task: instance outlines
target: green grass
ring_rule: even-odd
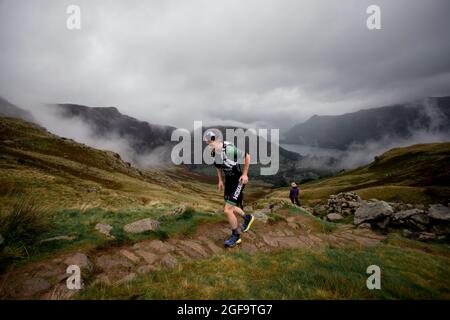
[[[64,210],[54,215],[55,223],[55,227],[50,236],[67,235],[73,235],[77,236],[77,240],[69,243],[65,242],[60,242],[57,244],[49,244],[45,251],[60,249],[64,247],[97,247],[106,243],[113,245],[118,245],[128,242],[133,242],[155,238],[164,240],[168,238],[180,235],[185,236],[194,233],[198,225],[202,223],[222,221],[224,217],[200,211],[196,211],[191,208],[187,208],[183,214],[176,216],[171,216],[166,214],[172,209],[164,208],[145,209],[141,208],[115,211],[111,211],[100,208],[92,208],[83,212],[79,210]],[[127,224],[145,218],[151,218],[160,221],[160,228],[156,231],[149,231],[137,234],[125,233],[122,227]],[[98,223],[110,224],[113,228],[111,234],[115,237],[114,241],[95,231],[95,225]]]
[[[307,217],[310,219],[309,223],[314,229],[314,231],[326,233],[330,233],[336,229],[337,225],[336,223],[323,220],[319,217],[310,215],[309,213],[305,211],[298,207],[288,204],[284,207],[288,209],[288,215],[292,216],[295,215],[299,215]]]
[[[85,211],[73,209],[68,209],[53,213],[50,223],[52,227],[50,231],[41,234],[40,239],[62,236],[75,236],[76,240],[68,241],[61,240],[41,243],[36,241],[27,248],[28,256],[22,255],[5,261],[5,266],[14,262],[16,266],[33,261],[49,258],[58,253],[82,249],[86,250],[93,249],[98,249],[151,239],[158,239],[165,240],[172,237],[189,235],[195,232],[199,224],[223,221],[223,215],[213,215],[209,213],[187,208],[183,214],[176,216],[166,215],[174,208],[164,207],[157,207],[152,209],[137,208],[117,211],[106,210],[101,208],[92,208]],[[153,218],[160,222],[160,230],[143,232],[136,234],[127,233],[123,231],[123,225],[145,218]],[[113,228],[111,234],[115,237],[109,238],[95,230],[96,223],[110,224]],[[11,254],[15,252],[11,246]]]
[[[77,299],[264,299],[450,299],[450,259],[448,255],[448,248],[444,249],[436,245],[428,247],[427,252],[415,249],[397,247],[390,245],[380,245],[372,248],[328,248],[316,251],[300,250],[291,250],[267,254],[262,253],[251,255],[240,253],[229,253],[202,260],[187,262],[172,270],[164,270],[140,277],[131,284],[114,287],[97,284],[78,295]],[[368,290],[366,286],[367,275],[366,271],[367,267],[374,264],[381,268],[381,290]],[[445,250],[447,254],[439,254],[440,250]]]

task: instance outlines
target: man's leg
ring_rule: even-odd
[[[297,196],[295,199],[295,201],[297,206],[301,206],[299,201]]]
[[[227,217],[230,224],[231,229],[234,230],[238,228],[238,224],[237,217],[236,219],[234,208],[240,209],[238,208],[227,203],[226,203],[224,207],[224,212]]]
[[[239,207],[239,203],[243,200],[243,192],[245,185],[240,183],[238,180],[229,180],[228,189],[227,186],[227,180],[225,187],[225,193],[224,197],[226,202],[225,209],[226,213],[229,218],[229,221],[233,221],[232,227],[234,227],[234,222],[236,218],[235,214],[239,214],[242,217],[244,221],[242,225],[242,232],[247,232],[251,226],[255,219],[253,215],[249,214],[245,214],[243,210]],[[228,211],[232,211],[233,216],[232,218],[230,212]]]
[[[226,203],[224,207],[224,212],[226,215],[230,224],[232,231],[231,237],[224,242],[225,247],[233,247],[240,243],[241,243],[241,238],[240,233],[238,229],[238,224],[237,219],[234,212],[234,206],[230,204]]]
[[[240,207],[236,206],[231,206],[234,213],[240,215],[243,219],[245,215],[245,214],[243,210]]]

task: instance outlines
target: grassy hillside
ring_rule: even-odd
[[[215,179],[180,168],[173,168],[162,171],[142,171],[125,162],[115,153],[94,149],[69,139],[56,136],[37,126],[15,118],[0,118],[0,231],[6,242],[0,246],[0,298],[105,299],[212,299],[415,299],[450,299],[449,266],[449,246],[444,243],[421,243],[403,238],[396,234],[385,236],[366,229],[323,221],[303,210],[289,205],[279,206],[267,213],[268,223],[256,221],[251,231],[244,235],[242,245],[226,252],[223,248],[223,241],[231,232],[224,216],[220,211],[223,204],[222,195],[216,190]],[[326,179],[308,183],[302,186],[301,199],[308,204],[325,202],[329,195],[341,191],[356,190],[362,197],[418,203],[449,200],[450,143],[409,146],[389,151],[367,166]],[[94,267],[82,276],[87,288],[74,295],[65,289],[66,259],[76,253],[85,254]],[[287,197],[288,188],[272,191],[269,185],[252,181],[246,190],[247,202],[257,201],[253,208],[260,209]],[[123,225],[144,218],[153,218],[160,222],[159,230],[133,234],[123,232]],[[373,263],[382,268],[382,290],[367,290],[366,285],[366,268]],[[95,230],[97,222],[112,225],[111,238]],[[44,242],[40,240],[62,236],[72,239]],[[181,215],[172,214],[180,205],[187,208]],[[170,253],[161,252],[161,246],[172,247]],[[124,251],[135,256],[136,262],[124,256]]]
[[[439,202],[448,203],[450,196],[450,143],[433,143],[429,144],[412,145],[404,148],[396,148],[388,151],[375,159],[371,164],[351,171],[344,172],[332,177],[311,182],[301,185],[301,198],[305,204],[312,205],[326,201],[329,195],[347,191],[355,191],[364,199],[376,198],[388,201],[396,201],[408,203],[435,203]],[[287,198],[288,189],[284,188],[273,193],[273,198]]]
[[[69,208],[82,209],[97,207],[108,209],[119,209],[133,207],[143,207],[160,203],[179,204],[197,206],[207,209],[221,202],[221,198],[211,181],[205,180],[198,175],[188,173],[180,169],[173,169],[169,172],[151,171],[143,172],[121,160],[120,156],[112,152],[98,150],[65,138],[56,136],[33,124],[15,118],[0,118],[0,210],[8,209],[18,195],[29,195],[39,199],[39,203],[55,209]],[[178,178],[178,170],[182,176]]]

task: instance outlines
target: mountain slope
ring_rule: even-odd
[[[216,202],[221,204],[221,198],[216,191],[216,187],[203,177],[178,168],[168,172],[156,171],[142,171],[123,161],[118,154],[108,151],[101,151],[65,138],[59,137],[34,124],[19,119],[0,117],[0,205],[0,211],[9,209],[18,194],[27,195],[38,198],[40,203],[56,208],[82,208],[99,206],[113,209],[144,206],[157,203],[192,205],[209,208]],[[190,176],[195,183],[186,183],[186,175]],[[178,172],[184,175],[178,179]]]
[[[408,203],[433,203],[440,202],[447,204],[450,199],[450,143],[416,144],[405,148],[398,148],[390,150],[378,157],[369,165],[328,178],[308,183],[301,186],[301,197],[306,204],[313,204],[326,201],[329,195],[349,191],[355,191],[364,199],[375,198],[390,201],[398,201]],[[286,198],[287,188],[274,193],[274,198]]]
[[[99,108],[101,107],[89,107],[81,105],[71,104],[58,104],[54,106],[59,114],[66,118],[79,118],[88,124],[96,135],[100,137],[108,137],[114,134],[127,139],[136,153],[141,154],[151,152],[157,147],[170,144],[170,138],[172,133],[175,128],[168,126],[162,126],[153,124],[130,117],[119,112],[117,108],[113,107]]]
[[[337,116],[314,116],[305,122],[295,126],[285,133],[284,143],[298,144],[345,150],[353,144],[364,144],[370,141],[378,141],[385,137],[392,139],[408,139],[417,131],[424,131],[431,134],[441,133],[450,135],[450,97],[441,97],[439,98],[430,98],[408,104],[400,104],[396,105],[364,110]]]
[[[29,121],[34,121],[33,117],[29,111],[23,109],[16,106],[0,96],[0,116],[20,118]]]

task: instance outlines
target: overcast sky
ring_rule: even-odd
[[[206,123],[230,122],[284,128],[305,120],[315,114],[336,114],[429,96],[450,94],[450,0],[339,0],[320,1],[254,0],[156,0],[126,1],[0,0],[0,96],[29,109],[41,103],[75,103],[101,107],[116,106],[121,112],[150,122],[191,128],[193,120],[202,120]],[[382,30],[371,31],[366,28],[367,6],[374,3],[381,7]],[[66,28],[66,9],[71,3],[81,7],[81,30],[71,31]]]

